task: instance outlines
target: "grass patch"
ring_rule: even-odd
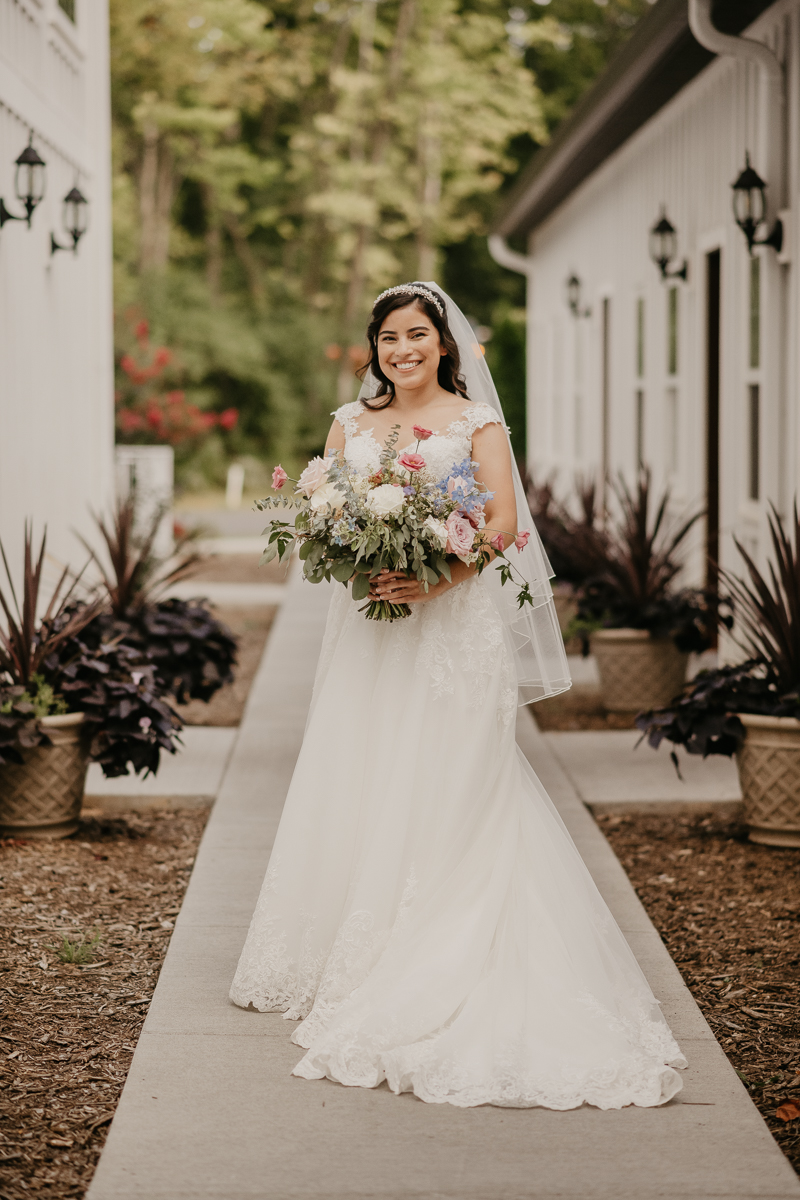
[[[87,965],[93,961],[94,953],[101,940],[101,936],[98,932],[89,937],[85,933],[80,939],[72,940],[65,936],[56,951],[59,960],[63,963],[78,965]]]

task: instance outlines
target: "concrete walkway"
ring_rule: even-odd
[[[741,805],[741,795],[735,761],[722,756],[711,756],[706,759],[688,754],[679,747],[678,754],[682,779],[678,776],[669,756],[670,744],[665,742],[656,752],[644,742],[637,746],[642,736],[638,730],[605,731],[552,732],[545,735],[548,744],[583,801],[595,811],[625,811],[688,812],[704,809],[735,812]]]
[[[211,804],[218,794],[238,731],[235,727],[187,726],[180,732],[182,746],[174,755],[163,752],[157,774],[145,777],[132,774],[115,778],[105,778],[99,764],[90,763],[86,783],[84,808],[95,806],[107,811],[126,810],[132,807],[182,807]]]
[[[587,1108],[566,1113],[425,1105],[413,1097],[294,1079],[289,1072],[303,1052],[289,1041],[292,1027],[278,1015],[243,1012],[227,1002],[227,992],[257,894],[302,736],[326,607],[325,589],[295,581],[271,636],[207,830],[114,1122],[87,1200],[292,1200],[298,1198],[469,1200],[675,1200],[757,1200],[800,1198],[798,1183],[687,991],[620,866],[553,753],[524,709],[518,723],[518,739],[549,790],[654,987],[690,1062],[681,1096],[665,1108],[601,1112]]]

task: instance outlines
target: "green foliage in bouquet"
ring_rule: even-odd
[[[368,477],[352,472],[341,454],[313,460],[297,481],[296,497],[270,497],[257,503],[260,509],[300,507],[294,523],[273,519],[265,531],[269,541],[260,561],[269,563],[277,554],[282,560],[297,543],[305,577],[313,584],[331,579],[351,586],[354,601],[367,600],[372,582],[383,570],[400,571],[417,579],[425,591],[451,576],[448,554],[474,565],[479,574],[497,554],[503,584],[511,581],[516,571],[505,557],[502,531],[484,531],[483,507],[494,495],[473,476],[477,465],[468,458],[452,467],[447,482],[430,478],[423,456],[418,453],[421,442],[432,436],[432,432],[415,425],[416,451],[397,454],[396,445],[400,426],[394,426],[381,453],[378,469]],[[411,615],[409,605],[374,599],[362,607],[368,619],[393,620]],[[273,477],[273,487],[281,489],[289,476],[278,466]],[[523,580],[517,603],[533,603],[528,586]],[[520,549],[528,542],[527,532],[516,537]],[[496,532],[490,543],[487,533]]]
[[[712,754],[733,755],[740,746],[746,732],[736,713],[800,718],[800,523],[795,502],[790,539],[774,506],[768,520],[774,557],[764,575],[738,540],[734,542],[744,561],[749,580],[723,570],[720,576],[728,588],[737,618],[737,641],[747,659],[740,664],[701,672],[684,687],[682,695],[667,707],[640,714],[635,721],[653,748],[657,748],[665,738],[675,746],[683,745],[689,753],[705,756]],[[674,749],[670,754],[677,768]]]

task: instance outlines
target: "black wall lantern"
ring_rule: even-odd
[[[749,153],[746,153],[746,166],[732,185],[733,195],[733,209],[735,220],[747,239],[748,251],[752,255],[753,247],[759,245],[770,245],[779,253],[783,243],[783,223],[778,219],[767,237],[758,240],[755,235],[758,229],[764,222],[766,217],[766,202],[765,191],[767,186],[750,163]]]
[[[582,283],[578,276],[573,272],[568,279],[566,283],[566,290],[567,304],[571,313],[576,319],[581,318],[587,318],[591,316],[591,307],[581,308],[581,297]]]
[[[29,229],[34,210],[42,199],[45,191],[45,164],[32,144],[32,132],[28,144],[16,161],[15,184],[15,193],[18,201],[25,206],[26,216],[16,216],[8,211],[2,198],[0,198],[0,230],[7,221],[26,221]]]
[[[72,244],[65,246],[56,241],[55,234],[50,234],[51,250],[51,256],[60,250],[71,250],[76,254],[79,241],[87,229],[87,214],[88,202],[75,184],[63,199],[62,220],[64,228],[72,239]]]
[[[662,205],[660,218],[650,231],[649,238],[649,250],[651,259],[660,269],[662,280],[673,278],[680,278],[686,281],[688,277],[688,263],[685,258],[680,266],[670,270],[668,265],[677,257],[677,232],[667,217],[665,207]]]

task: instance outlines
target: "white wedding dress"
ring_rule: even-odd
[[[231,990],[233,1002],[300,1021],[292,1039],[307,1050],[293,1074],[371,1088],[386,1080],[394,1092],[412,1091],[425,1102],[567,1109],[587,1103],[603,1109],[664,1104],[682,1087],[677,1068],[687,1065],[633,956],[550,801],[515,743],[516,681],[505,632],[488,588],[473,578],[393,623],[366,620],[346,588],[338,585],[331,604],[308,724],[265,880]],[[467,403],[462,419],[425,443],[425,459],[441,479],[470,452],[474,429],[501,418],[488,405]],[[355,420],[364,410],[358,400],[335,414],[346,431],[346,458],[361,474],[375,471],[381,447]]]

